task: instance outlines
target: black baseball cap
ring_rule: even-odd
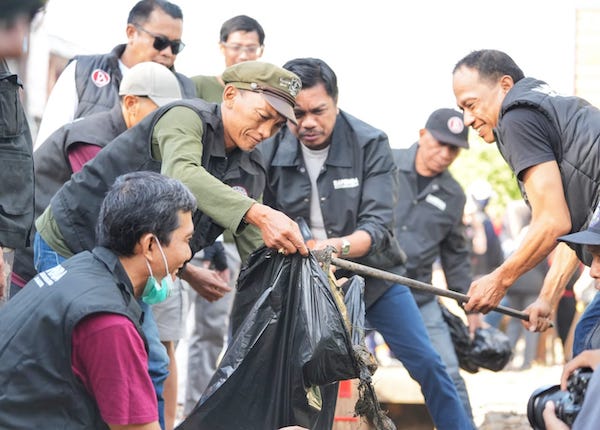
[[[432,113],[426,123],[425,127],[438,142],[452,145],[463,148],[469,148],[468,139],[468,127],[465,126],[462,113],[456,110],[447,108],[443,108],[437,110]]]

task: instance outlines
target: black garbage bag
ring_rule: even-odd
[[[460,367],[470,373],[477,373],[479,370],[479,366],[472,361],[470,355],[472,342],[471,341],[469,331],[461,318],[453,313],[444,305],[440,303],[443,317],[449,328],[451,337]]]
[[[337,397],[338,381],[360,377],[362,366],[354,351],[349,332],[329,285],[329,280],[312,255],[307,258],[298,255],[284,256],[265,247],[254,253],[240,275],[231,319],[233,332],[232,340],[216,372],[192,413],[178,426],[179,430],[197,429],[206,430],[270,430],[292,425],[297,425],[318,430],[328,430],[332,427]]]
[[[475,337],[472,346],[471,357],[473,362],[481,367],[494,371],[501,371],[508,363],[512,356],[512,350],[509,339],[505,333],[494,327],[491,326],[486,328],[478,328],[475,332]]]
[[[440,303],[444,320],[448,324],[451,336],[460,367],[470,373],[477,373],[481,367],[494,371],[502,370],[510,360],[512,356],[512,351],[509,339],[504,333],[495,327],[479,328],[475,331],[475,335],[473,340],[471,340],[468,328],[460,317],[451,312],[446,306]]]
[[[347,320],[349,323],[349,327],[353,345],[360,345],[365,343],[365,312],[364,293],[365,283],[362,277],[355,275],[348,279],[341,287],[341,289],[344,293],[344,302],[347,315]]]

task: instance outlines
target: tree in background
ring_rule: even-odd
[[[509,201],[522,199],[518,186],[516,178],[495,146],[489,144],[480,139],[475,132],[471,131],[469,138],[470,148],[462,153],[450,167],[451,173],[461,185],[465,189],[477,179],[482,179],[489,182],[496,194],[489,204],[488,209],[490,216],[495,220],[500,220]]]

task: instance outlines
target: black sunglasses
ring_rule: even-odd
[[[145,29],[138,24],[133,24],[135,28],[144,32],[154,38],[153,46],[156,50],[161,51],[170,46],[172,51],[173,55],[177,55],[179,53],[184,49],[185,45],[181,40],[169,40],[167,37],[153,33]]]

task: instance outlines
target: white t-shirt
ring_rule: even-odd
[[[327,158],[329,150],[329,146],[319,150],[312,150],[301,144],[301,148],[306,168],[310,179],[311,185],[310,212],[310,218],[309,222],[312,234],[314,239],[319,240],[327,239],[327,235],[320,205],[320,200],[317,185],[317,180]]]

